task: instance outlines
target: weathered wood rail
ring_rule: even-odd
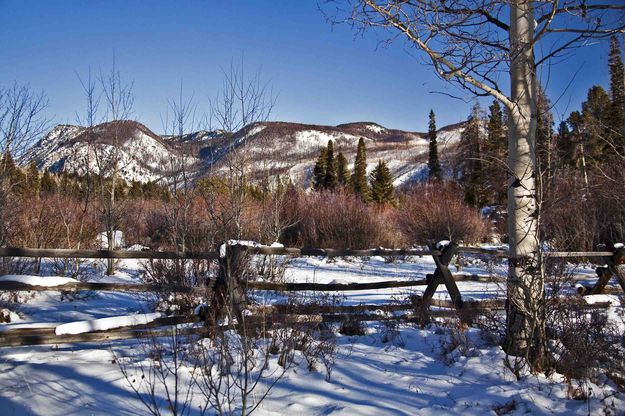
[[[351,291],[426,286],[421,296],[413,295],[410,302],[369,305],[277,305],[255,309],[253,319],[262,318],[267,312],[286,314],[295,322],[298,316],[309,316],[319,321],[332,322],[348,319],[362,320],[415,319],[411,314],[425,311],[433,316],[457,316],[467,321],[481,311],[505,309],[505,301],[501,299],[487,300],[464,300],[455,282],[467,281],[502,282],[506,280],[497,276],[462,274],[453,274],[449,268],[452,258],[459,253],[488,255],[498,258],[507,258],[507,250],[460,246],[455,241],[444,245],[430,245],[428,249],[377,249],[363,250],[308,248],[256,247],[236,245],[229,245],[227,249],[236,248],[239,253],[262,255],[336,257],[401,256],[431,256],[436,267],[433,273],[426,274],[425,279],[402,281],[384,281],[361,283],[282,283],[247,281],[236,281],[236,287],[245,289],[279,291]],[[204,335],[208,329],[201,327],[175,327],[180,324],[198,322],[199,318],[194,316],[175,316],[158,319],[148,324],[72,335],[56,335],[54,328],[36,328],[10,329],[0,332],[0,346],[52,344],[84,342],[99,342],[170,335],[175,328],[178,335]],[[220,260],[221,267],[228,269],[234,267],[229,261],[221,261],[220,250],[201,252],[145,251],[41,249],[12,247],[0,248],[0,257],[125,259],[198,260]],[[0,282],[0,291],[64,291],[79,290],[135,292],[177,292],[209,295],[213,286],[192,287],[169,285],[86,282],[73,282],[55,286],[38,286],[10,280]],[[625,248],[620,248],[612,252],[607,251],[589,252],[544,252],[545,258],[599,258],[605,266],[597,268],[598,279],[594,286],[584,288],[581,292],[593,294],[615,289],[606,287],[613,276],[625,291],[625,277],[618,266],[625,261]],[[608,307],[608,303],[589,304],[572,300],[569,305],[590,309]],[[433,297],[440,284],[444,285],[452,300],[442,300]],[[237,275],[233,270],[225,270],[224,276]],[[387,312],[408,311],[403,315],[392,315]],[[585,281],[589,277],[579,277]],[[430,306],[438,308],[430,311]]]
[[[7,247],[0,247],[0,257],[14,257],[21,258],[25,257],[40,258],[82,258],[105,259],[215,259],[219,258],[219,252],[215,251],[201,252],[200,253],[190,252],[156,251],[133,251],[111,250],[86,250],[64,249],[47,249],[29,248]]]

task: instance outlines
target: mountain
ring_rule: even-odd
[[[252,175],[257,177],[268,172],[291,178],[294,182],[309,186],[313,167],[318,155],[320,148],[327,145],[328,140],[333,140],[335,155],[342,152],[352,167],[355,158],[358,141],[362,136],[365,140],[367,151],[368,171],[372,170],[380,159],[385,159],[395,179],[395,186],[423,179],[427,176],[428,139],[426,133],[412,132],[387,128],[372,122],[360,122],[328,126],[281,122],[264,122],[255,124],[237,133],[230,144],[240,147],[241,151],[247,154],[251,167]],[[439,157],[443,165],[450,166],[451,157],[464,127],[464,122],[441,128],[438,132]],[[227,145],[217,140],[212,142],[205,154],[222,155],[228,154],[224,149]],[[215,172],[223,172],[228,168],[221,157],[213,157]]]
[[[197,177],[211,171],[216,174],[223,174],[228,170],[228,156],[235,153],[244,157],[254,178],[269,173],[273,175],[289,176],[294,182],[308,186],[313,166],[319,151],[329,140],[333,140],[335,153],[342,152],[351,164],[354,160],[358,139],[363,137],[367,146],[367,158],[371,170],[380,158],[386,161],[398,185],[425,178],[428,147],[426,133],[390,129],[373,122],[359,122],[330,126],[303,124],[287,122],[262,122],[252,124],[231,135],[221,131],[200,131],[180,136],[159,136],[137,121],[119,121],[100,124],[91,129],[72,125],[58,125],[26,152],[19,160],[24,165],[34,160],[40,169],[48,169],[54,172],[66,171],[79,173],[92,172],[110,172],[110,162],[118,159],[121,177],[128,181],[167,181],[173,166],[177,166],[183,158],[188,169]],[[443,165],[447,164],[464,127],[464,122],[441,128],[438,132],[439,156]]]
[[[101,172],[107,175],[112,170],[113,162],[117,159],[121,177],[128,181],[136,180],[142,182],[164,180],[167,176],[170,162],[179,158],[183,153],[183,143],[169,140],[156,134],[140,123],[133,121],[124,120],[99,124],[91,129],[79,126],[67,125],[59,125],[54,128],[42,139],[33,145],[19,160],[23,165],[34,160],[39,169],[48,169],[53,172],[67,171],[72,173]],[[191,164],[197,164],[198,160],[191,158]]]

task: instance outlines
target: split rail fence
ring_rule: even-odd
[[[269,306],[275,311],[291,314],[295,317],[314,313],[324,322],[334,322],[347,319],[362,320],[406,319],[407,315],[391,317],[369,312],[381,310],[387,312],[413,310],[417,307],[433,316],[458,316],[461,320],[470,321],[478,314],[491,310],[505,309],[505,300],[500,299],[476,301],[463,299],[456,282],[463,281],[479,281],[483,282],[504,281],[491,276],[464,274],[452,274],[449,267],[453,257],[457,254],[478,254],[503,258],[509,257],[506,250],[461,246],[454,242],[444,245],[431,244],[427,250],[397,249],[348,250],[309,248],[257,247],[237,245],[227,245],[226,255],[221,257],[219,251],[197,252],[132,251],[47,249],[17,248],[10,247],[0,248],[0,257],[7,258],[151,259],[168,260],[184,259],[215,260],[219,261],[222,276],[226,279],[232,274],[232,256],[244,254],[255,255],[338,257],[401,256],[431,256],[437,268],[423,279],[404,281],[385,281],[341,284],[337,283],[283,283],[248,281],[235,281],[242,289],[286,292],[297,291],[336,292],[425,286],[422,296],[411,296],[411,302],[385,304],[337,305],[309,308],[305,304],[298,307],[279,305]],[[172,316],[160,318],[148,323],[103,331],[95,331],[78,334],[56,335],[54,327],[9,329],[0,332],[0,346],[55,344],[83,342],[96,342],[170,335],[175,327],[177,335],[203,335],[208,333],[207,328],[200,325],[198,316]],[[165,292],[192,293],[209,295],[215,282],[195,287],[147,284],[131,284],[88,282],[75,282],[54,286],[39,286],[11,280],[0,282],[0,291],[68,291]],[[625,247],[620,247],[614,251],[578,252],[544,252],[546,259],[563,258],[598,259],[597,280],[593,286],[578,286],[578,294],[599,294],[608,291],[607,285],[613,277],[625,292],[625,274],[617,267],[625,262]],[[581,298],[570,298],[566,302],[589,309],[607,307],[609,303],[586,304]],[[441,284],[445,286],[451,300],[434,299],[434,294]],[[176,326],[184,323],[199,323],[194,326]]]

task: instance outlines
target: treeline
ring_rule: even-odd
[[[364,138],[360,137],[352,172],[350,172],[347,159],[340,151],[335,159],[333,141],[329,140],[327,146],[321,149],[313,169],[312,188],[317,191],[339,191],[352,193],[365,202],[373,202],[379,204],[395,204],[395,190],[391,173],[384,160],[380,160],[368,177],[367,168],[366,147]]]
[[[541,218],[543,238],[561,249],[593,249],[599,244],[609,244],[625,240],[625,143],[625,75],[621,47],[616,37],[612,37],[608,65],[610,77],[609,90],[600,85],[591,86],[580,110],[574,110],[556,125],[551,109],[552,104],[544,92],[540,90],[537,108],[536,149],[541,206]],[[505,207],[508,185],[506,114],[495,100],[485,115],[478,103],[474,106],[461,137],[452,176],[463,188],[465,201],[473,207],[496,206]]]
[[[100,189],[95,185],[103,181],[108,183],[108,188],[112,187],[112,181],[106,178],[102,178],[95,174],[81,175],[64,171],[52,174],[47,168],[41,172],[33,161],[25,168],[21,168],[16,165],[10,153],[5,153],[0,161],[0,177],[4,178],[13,195],[19,196],[34,195],[50,195],[56,193],[85,199],[91,192],[96,192]],[[159,199],[168,200],[172,197],[170,189],[153,181],[143,182],[135,181],[127,182],[118,178],[115,182],[115,192],[120,198],[141,199]]]

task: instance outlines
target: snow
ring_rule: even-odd
[[[367,124],[365,127],[369,130],[375,133],[381,133],[387,130],[383,127],[376,124]]]
[[[601,303],[608,302],[613,306],[617,306],[621,304],[620,300],[618,296],[612,295],[597,294],[595,295],[587,295],[583,297],[584,301],[589,304]]]
[[[348,144],[354,146],[358,143],[359,137],[350,134],[328,133],[316,130],[303,130],[295,133],[295,146],[300,148],[309,149],[317,149],[321,147],[326,146],[329,140],[333,140],[337,144]]]
[[[239,245],[243,246],[252,247],[262,247],[263,245],[254,241],[246,240],[229,240],[227,243],[220,245],[219,251],[220,253],[220,257],[225,257],[226,255],[226,247],[229,246]]]
[[[457,128],[448,130],[442,130],[437,131],[437,142],[439,145],[448,146],[459,142],[460,140],[461,134],[464,129],[462,126],[461,128]]]
[[[600,414],[607,410],[625,408],[625,395],[604,379],[586,383],[594,391],[589,401],[570,400],[567,395],[567,386],[560,374],[527,376],[517,380],[504,364],[505,355],[499,346],[494,345],[487,334],[476,328],[460,329],[457,325],[440,321],[424,328],[403,324],[388,338],[389,329],[379,322],[366,323],[366,335],[353,337],[337,334],[336,362],[329,380],[322,364],[314,371],[309,371],[300,351],[295,353],[295,366],[278,382],[255,414],[263,416],[276,414],[357,415],[393,415],[494,414],[496,409],[512,406],[511,414]],[[146,341],[125,340],[98,343],[0,348],[0,411],[1,415],[146,414],[146,410],[120,373],[118,361],[124,359],[131,376],[140,379],[141,366],[152,361],[145,351]],[[0,332],[21,328],[55,328],[57,334],[73,334],[150,322],[165,315],[150,312],[150,302],[143,297],[127,293],[99,292],[97,296],[62,300],[57,291],[36,292],[34,297],[19,307],[23,322],[0,325]],[[424,256],[388,263],[383,258],[353,259],[294,258],[290,264],[284,278],[285,282],[343,283],[422,279],[436,268],[432,258]],[[388,303],[424,289],[396,288],[338,293],[345,305]],[[498,284],[478,282],[457,282],[464,299],[503,298],[506,289]],[[119,272],[108,279],[127,282],[138,281],[139,261],[122,259]],[[490,266],[475,257],[462,271],[483,274],[489,271],[504,277],[507,267],[505,263]],[[282,301],[280,293],[257,292],[258,302],[270,303]],[[4,276],[0,279],[16,279],[31,282],[41,279],[68,279],[36,276]],[[590,303],[617,300],[616,296],[594,295],[585,297]],[[436,298],[449,299],[443,284],[436,292]],[[591,265],[580,267],[591,279],[594,273]],[[183,381],[194,377],[186,370],[180,373]],[[277,357],[272,356],[268,367],[277,368]],[[102,282],[103,276],[95,274],[88,279]],[[159,385],[156,396],[163,397],[164,389]],[[161,359],[170,361],[171,355],[165,352]],[[229,243],[257,244],[234,240]],[[200,400],[201,394],[194,394],[194,400]],[[616,311],[609,318],[618,319]]]
[[[436,247],[439,251],[440,250],[448,246],[451,242],[448,240],[441,240],[436,243]]]
[[[31,160],[37,160],[39,169],[49,169],[55,172],[62,170],[83,174],[87,172],[99,173],[100,169],[104,169],[103,175],[110,173],[110,163],[117,158],[120,176],[128,182],[135,180],[140,182],[159,181],[163,178],[162,168],[168,166],[170,161],[180,159],[180,155],[170,150],[157,140],[137,128],[133,134],[122,146],[118,147],[108,144],[100,143],[95,145],[73,140],[84,132],[85,127],[61,125],[56,127],[40,141],[27,151],[20,160],[23,165]],[[199,160],[194,157],[186,156],[184,161],[189,165],[195,165]],[[97,162],[97,158],[102,162],[102,168]]]
[[[21,275],[7,275],[3,276],[0,276],[0,282],[6,282],[8,281],[21,283],[36,286],[53,287],[63,285],[70,283],[77,283],[78,280],[71,278],[55,276],[43,276]]]
[[[140,325],[149,323],[159,318],[167,317],[164,313],[150,313],[146,314],[139,314],[106,318],[91,320],[74,322],[60,325],[55,328],[55,335],[77,334],[96,331],[100,331],[128,326]]]
[[[27,323],[16,322],[16,323],[0,324],[0,332],[4,332],[19,329],[28,329],[49,328],[55,328],[59,323],[49,322]]]
[[[115,230],[113,233],[113,242],[114,246],[113,249],[117,249],[124,246],[124,241],[123,232],[119,230]],[[106,232],[100,232],[96,238],[97,242],[102,249],[108,249],[108,240]]]

